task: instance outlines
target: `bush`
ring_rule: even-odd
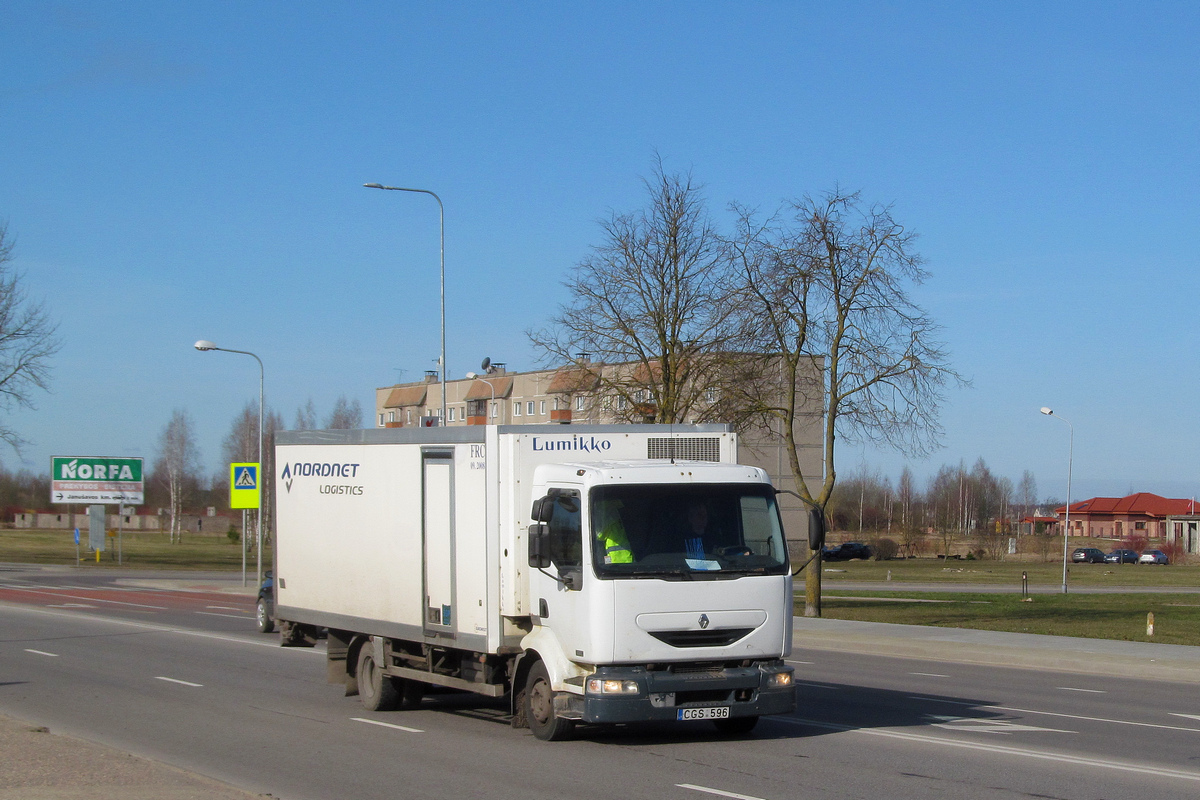
[[[231,524],[228,529],[226,534],[231,544],[238,544],[241,537],[236,527]]]
[[[899,551],[899,546],[897,542],[889,538],[879,538],[871,541],[871,545],[874,555],[874,559],[878,561],[886,560],[890,560],[896,557]]]

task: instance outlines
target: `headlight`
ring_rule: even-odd
[[[793,685],[793,675],[791,671],[768,674],[765,686],[770,689],[784,688]]]
[[[594,694],[616,694],[635,695],[640,692],[639,684],[632,680],[623,680],[592,678],[587,681],[587,692]]]

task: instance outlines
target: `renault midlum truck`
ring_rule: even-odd
[[[568,737],[577,723],[624,723],[658,720],[709,720],[723,733],[749,733],[761,715],[787,713],[795,707],[792,669],[783,663],[791,645],[792,577],[774,489],[763,469],[736,464],[737,436],[725,425],[679,426],[633,425],[597,426],[528,425],[286,432],[278,435],[276,453],[275,611],[285,645],[313,645],[320,629],[327,629],[327,675],[371,710],[415,706],[429,686],[511,698],[513,727],[527,727],[544,741]]]

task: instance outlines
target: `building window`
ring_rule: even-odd
[[[634,391],[633,399],[636,404],[640,404],[644,402],[645,398],[645,391],[641,389]]]
[[[1145,530],[1146,527],[1145,522],[1135,522],[1135,530]]]
[[[494,420],[498,415],[498,403],[491,403],[491,416]]]
[[[539,411],[540,415],[545,415],[547,410],[547,400],[540,400],[540,409]]]
[[[576,397],[576,411],[583,411],[585,408],[585,397],[581,395]]]
[[[705,396],[706,402],[710,403],[715,403],[717,399],[717,392],[715,387],[708,387],[705,391]]]
[[[622,395],[617,397],[617,402],[616,406],[618,411],[624,411],[627,406],[627,401],[626,397]]]
[[[382,413],[380,413],[378,419],[378,424],[381,428],[384,425],[385,421],[385,415]]]
[[[526,411],[528,416],[533,416],[535,413],[535,401],[528,401]]]
[[[448,422],[456,422],[456,409],[451,406],[448,410]]]
[[[388,422],[396,422],[396,411],[388,411]]]
[[[521,401],[516,401],[513,405],[513,417],[520,417],[522,414],[522,405]]]

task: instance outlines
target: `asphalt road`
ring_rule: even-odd
[[[1193,686],[1180,683],[891,657],[804,647],[799,634],[793,659],[800,680],[798,712],[764,720],[749,739],[718,739],[707,724],[582,729],[577,741],[546,744],[508,726],[502,706],[450,693],[426,699],[421,710],[370,714],[325,681],[321,650],[279,649],[276,637],[252,633],[252,596],[218,591],[181,591],[155,586],[156,577],[142,574],[138,586],[78,574],[0,571],[0,712],[284,800],[396,796],[487,796],[498,798],[795,798],[931,797],[1194,798],[1200,791],[1200,701]]]

